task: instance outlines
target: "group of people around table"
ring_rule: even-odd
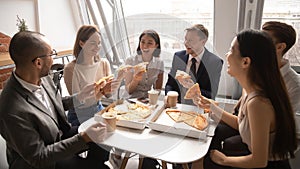
[[[145,30],[139,37],[139,43],[135,55],[126,59],[125,64],[134,66],[147,61],[146,72],[136,68],[118,72],[117,76],[102,83],[95,83],[100,79],[112,74],[111,66],[106,58],[101,57],[99,53],[101,46],[101,34],[95,26],[85,25],[78,30],[73,50],[75,59],[66,65],[64,69],[64,80],[70,96],[62,97],[54,85],[49,72],[53,63],[53,56],[57,55],[56,51],[52,48],[48,39],[41,33],[28,31],[20,32],[14,35],[10,43],[9,52],[16,67],[1,94],[0,99],[0,134],[6,140],[7,148],[7,160],[11,169],[26,168],[30,169],[37,168],[57,169],[64,168],[109,168],[105,163],[109,157],[110,147],[97,146],[104,140],[106,133],[106,126],[101,122],[89,127],[84,131],[78,134],[78,128],[81,123],[92,117],[103,108],[101,98],[110,97],[118,90],[123,79],[125,83],[125,89],[132,98],[145,98],[150,89],[163,90],[164,62],[160,56],[161,52],[160,38],[157,32],[153,30]],[[289,61],[283,58],[284,54],[293,46],[296,40],[296,32],[291,26],[284,23],[271,21],[264,24],[261,30],[248,29],[240,32],[234,37],[226,57],[227,61],[227,73],[236,79],[243,88],[243,93],[235,109],[236,113],[227,112],[218,106],[214,100],[217,94],[223,63],[223,59],[204,48],[209,36],[208,31],[203,25],[197,24],[185,30],[184,44],[186,49],[175,53],[173,57],[172,66],[165,87],[165,94],[170,91],[179,92],[178,103],[195,105],[208,110],[212,117],[220,121],[216,129],[209,151],[205,157],[190,164],[192,168],[255,168],[290,169],[288,158],[293,158],[298,146],[297,138],[299,119],[296,115],[300,110],[300,77],[290,66]],[[183,98],[188,87],[197,82],[202,94],[190,101]],[[192,77],[187,81],[182,81],[175,78],[178,69],[187,73]],[[157,167],[149,160],[145,160],[144,168]],[[89,151],[85,157],[79,156],[82,152]],[[181,168],[181,164],[174,164],[172,168]]]

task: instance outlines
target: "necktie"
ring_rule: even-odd
[[[196,77],[196,64],[197,60],[194,58],[191,59],[192,63],[190,69],[190,73],[193,73],[190,75],[194,75],[192,76]]]

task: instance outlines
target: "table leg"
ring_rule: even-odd
[[[167,162],[166,161],[162,161],[162,169],[167,169]]]
[[[142,166],[144,157],[140,155],[139,156],[139,162],[138,169],[142,169]]]
[[[126,152],[124,157],[122,161],[120,169],[125,169],[126,166],[130,155],[131,153],[130,152]]]
[[[183,163],[185,164],[182,164],[183,168],[184,169],[189,169],[189,167],[187,163]]]

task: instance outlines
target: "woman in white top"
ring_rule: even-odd
[[[100,33],[96,27],[91,25],[84,25],[78,30],[76,39],[73,50],[75,60],[67,64],[64,69],[64,80],[68,91],[70,95],[79,91],[85,86],[89,84],[97,82],[101,78],[106,76],[111,75],[111,69],[108,60],[104,58],[100,58],[99,53],[101,45],[101,37]],[[99,99],[103,96],[98,96],[85,101],[85,103],[81,105],[77,105],[75,109],[69,110],[68,115],[68,121],[74,126],[79,126],[81,123],[90,118],[96,113],[102,109],[104,109]],[[102,95],[106,95],[109,96],[110,92],[109,83],[103,89]]]
[[[201,107],[210,109],[213,117],[217,117],[230,126],[240,132],[242,140],[248,147],[250,154],[239,156],[233,156],[227,155],[217,150],[210,151],[210,156],[213,162],[220,165],[220,168],[251,168],[290,169],[288,158],[294,157],[294,152],[297,148],[296,131],[295,121],[293,112],[284,82],[280,73],[276,56],[276,52],[274,44],[269,36],[261,31],[250,30],[246,30],[241,32],[233,39],[230,50],[226,55],[228,64],[227,73],[236,78],[243,88],[246,94],[242,96],[238,117],[230,113],[226,112],[217,106],[215,102],[202,96],[197,104]],[[201,160],[193,163],[193,168],[198,168],[202,165]]]
[[[135,66],[143,62],[148,62],[146,67],[146,71],[139,71],[142,69],[137,68],[126,74],[125,79],[126,90],[127,90],[131,98],[148,98],[148,92],[153,85],[154,89],[160,90],[162,89],[163,77],[164,64],[160,57],[161,47],[160,43],[160,39],[158,33],[153,30],[145,30],[139,37],[139,45],[137,49],[137,55],[127,58],[125,62],[126,64]]]

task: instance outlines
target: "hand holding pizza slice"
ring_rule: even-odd
[[[145,72],[148,70],[146,68],[149,63],[150,62],[144,62],[140,63],[134,66],[135,75],[136,74],[142,72],[146,73]]]
[[[117,71],[118,73],[117,74],[117,78],[116,79],[120,81],[123,79],[124,79],[125,76],[127,72],[134,68],[133,66],[129,65],[123,65],[119,67]]]
[[[190,88],[194,83],[194,81],[192,80],[190,75],[183,71],[179,70],[177,70],[175,77],[182,86],[186,88]]]
[[[103,77],[96,82],[95,83],[95,91],[96,99],[100,100],[99,99],[103,96],[101,95],[105,95],[105,93],[104,89],[107,88],[108,85],[110,85],[109,83],[114,79],[114,75],[111,75]]]

